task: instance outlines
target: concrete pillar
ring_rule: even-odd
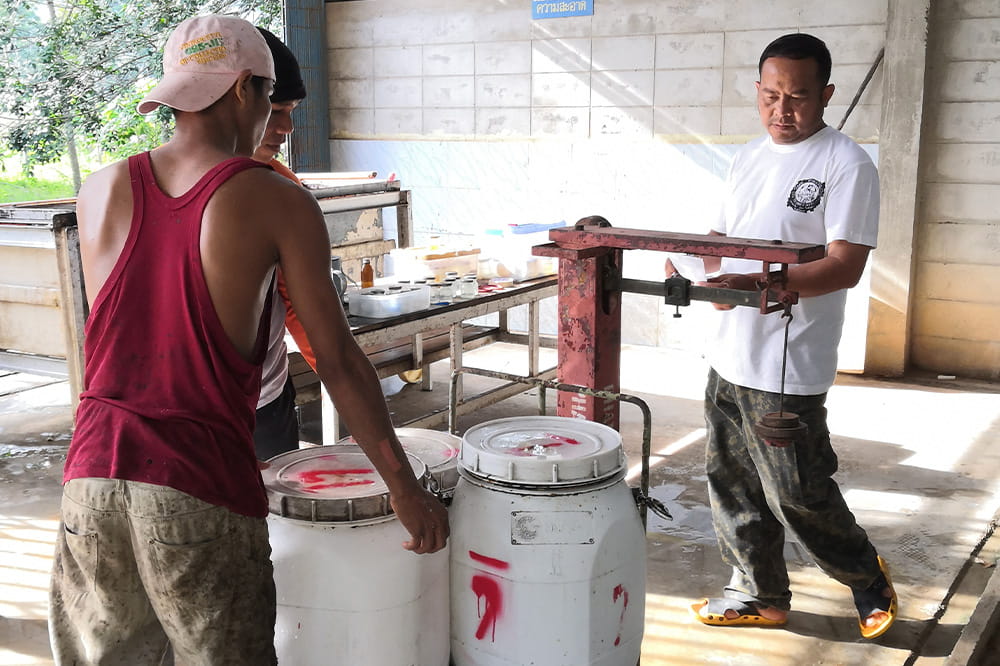
[[[299,62],[307,96],[294,112],[292,116],[296,129],[290,138],[290,167],[297,172],[330,172],[328,71],[327,64],[325,2],[321,0],[285,0],[285,41]]]
[[[914,236],[917,220],[921,126],[923,119],[929,0],[889,0],[883,77],[884,83],[879,149],[879,167],[881,186],[880,227],[877,250],[872,256],[872,274],[865,370],[868,375],[901,376],[906,369],[909,357],[912,292],[914,285],[915,249]]]

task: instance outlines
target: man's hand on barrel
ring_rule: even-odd
[[[404,548],[419,554],[436,552],[444,547],[450,534],[447,509],[435,496],[422,488],[417,487],[412,491],[397,495],[392,495],[390,499],[393,510],[403,526],[411,534],[411,539],[403,544]]]

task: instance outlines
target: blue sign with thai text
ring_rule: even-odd
[[[532,0],[532,18],[535,19],[593,15],[594,11],[594,0]]]

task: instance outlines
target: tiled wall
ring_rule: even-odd
[[[754,103],[757,58],[763,47],[776,36],[801,29],[826,40],[834,56],[833,81],[839,88],[827,113],[828,122],[837,125],[884,42],[886,1],[773,0],[765,4],[749,0],[595,0],[595,16],[531,21],[530,3],[501,1],[364,0],[326,4],[330,81],[331,152],[333,169],[394,171],[413,192],[413,218],[418,242],[433,234],[474,239],[485,230],[510,223],[574,221],[588,214],[603,214],[616,226],[678,231],[704,231],[717,203],[715,190],[738,146],[761,131]],[[689,345],[701,337],[701,320],[711,315],[694,305],[677,321],[653,298],[627,295],[625,341],[646,344]],[[844,129],[877,151],[882,79],[877,72]],[[635,251],[625,254],[627,277],[661,279],[663,256]]]

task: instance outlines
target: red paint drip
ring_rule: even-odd
[[[476,640],[481,640],[485,637],[487,628],[491,628],[491,642],[495,642],[496,625],[502,611],[502,594],[499,583],[494,577],[487,574],[478,574],[472,577],[471,588],[477,598],[477,610],[480,620],[475,634]],[[483,600],[483,608],[480,610],[480,600]]]
[[[500,570],[507,570],[510,566],[508,562],[486,556],[470,550],[469,553],[470,558],[488,566]]]
[[[617,602],[619,598],[623,598],[623,606],[620,618],[619,632],[615,639],[614,644],[616,646],[620,645],[621,635],[621,631],[624,626],[624,617],[628,606],[629,596],[627,590],[625,590],[623,586],[619,584],[613,590],[613,602]]]
[[[559,435],[555,435],[550,433],[545,434],[554,441],[550,444],[546,444],[545,446],[557,445],[562,444],[578,445],[581,443],[579,441],[572,438],[567,437]]]

